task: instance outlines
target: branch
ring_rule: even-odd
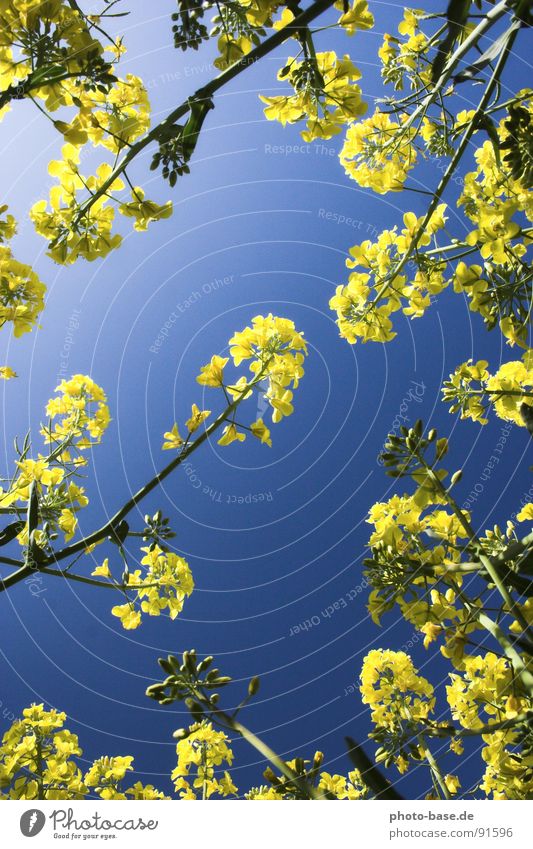
[[[254,379],[233,402],[232,401],[210,426],[206,428],[194,442],[184,447],[180,454],[176,457],[147,483],[142,487],[101,527],[77,542],[54,553],[40,563],[39,567],[46,567],[84,550],[109,536],[124,517],[147,495],[153,490],[181,464],[222,425],[237,408],[253,387],[263,379],[270,360]],[[18,583],[36,571],[36,567],[32,565],[25,565],[0,581],[0,592],[4,591]]]
[[[505,730],[510,729],[531,721],[532,717],[531,712],[525,712],[511,719],[506,719],[485,725],[475,729],[452,726],[431,726],[424,729],[424,734],[429,734],[432,736],[441,736],[464,737],[488,735],[500,730]]]
[[[191,102],[200,102],[209,101],[215,93],[257,61],[267,55],[333,5],[336,0],[315,0],[309,8],[296,17],[292,22],[276,32],[206,85],[200,88],[190,97],[176,108],[159,124],[153,128],[142,138],[132,145],[121,161],[116,166],[110,175],[86,201],[80,205],[80,210],[74,218],[71,226],[75,227],[97,200],[106,194],[114,182],[145,147],[158,139],[162,132],[173,125],[190,111]]]

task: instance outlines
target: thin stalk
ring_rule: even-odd
[[[56,570],[45,567],[38,569],[39,573],[60,577],[68,580],[102,588],[107,588],[122,591],[133,591],[141,589],[148,589],[162,586],[159,582],[148,584],[126,584],[110,583],[69,572],[65,570]]]
[[[314,787],[310,785],[300,777],[265,743],[245,726],[228,714],[223,711],[215,709],[213,715],[220,718],[230,729],[241,736],[254,748],[284,775],[289,781],[297,786],[307,798],[318,800],[323,798]]]
[[[420,744],[424,750],[424,754],[428,762],[431,771],[444,796],[445,799],[450,800],[452,798],[445,781],[439,766],[422,733],[418,737]]]
[[[506,719],[501,721],[488,724],[476,729],[464,728],[460,728],[453,726],[441,726],[434,728],[425,729],[424,733],[439,737],[444,734],[448,736],[457,737],[467,737],[488,735],[500,730],[511,729],[515,727],[531,720],[531,713],[523,713],[512,719]]]

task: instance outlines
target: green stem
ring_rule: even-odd
[[[492,397],[526,397],[533,398],[533,392],[518,390],[490,390],[486,388],[483,388],[478,390],[468,390],[470,395],[488,395]]]
[[[452,798],[445,781],[439,766],[422,733],[418,737],[420,744],[424,751],[424,754],[428,762],[430,769],[442,792],[445,799],[450,800]]]
[[[290,782],[298,787],[307,799],[313,799],[317,800],[323,798],[316,789],[305,781],[299,776],[265,743],[245,726],[228,714],[215,708],[212,712],[215,717],[219,717],[230,729],[242,737],[285,776]]]
[[[6,557],[0,557],[0,563],[1,563],[12,566],[16,566],[18,567],[23,565],[21,561],[12,558]]]
[[[464,728],[460,728],[453,726],[442,726],[425,729],[424,733],[439,737],[445,735],[454,737],[467,737],[488,735],[500,730],[510,729],[527,722],[531,721],[531,713],[523,713],[512,719],[506,719],[501,721],[488,724],[476,729]]]
[[[78,582],[93,586],[123,591],[133,591],[141,589],[148,589],[162,586],[159,582],[151,584],[125,584],[111,583],[72,573],[66,570],[56,570],[46,567],[42,567],[37,570],[44,574],[60,577],[71,581]]]

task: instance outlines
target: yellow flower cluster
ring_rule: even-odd
[[[340,153],[340,161],[347,174],[361,186],[370,188],[380,194],[401,190],[409,172],[416,162],[417,154],[412,142],[416,134],[416,130],[409,126],[403,126],[386,114],[377,108],[373,115],[366,120],[351,124],[347,129],[345,142]]]
[[[84,489],[73,482],[65,480],[68,458],[64,458],[63,466],[58,466],[40,455],[37,460],[25,459],[16,463],[18,472],[7,491],[0,490],[0,504],[5,508],[15,504],[28,502],[30,497],[30,486],[36,481],[40,500],[40,517],[49,524],[50,529],[59,528],[64,532],[66,541],[71,539],[77,527],[76,512],[89,503]],[[23,546],[28,544],[28,529],[27,524],[17,535],[18,542]],[[46,542],[42,531],[36,531],[36,544]]]
[[[374,244],[368,240],[350,249],[351,258],[345,262],[349,269],[358,269],[350,274],[347,284],[338,286],[334,297],[330,300],[329,307],[337,313],[337,323],[341,336],[353,345],[358,339],[364,342],[384,342],[392,340],[396,336],[390,316],[400,310],[412,318],[420,317],[430,305],[432,296],[442,291],[448,284],[444,277],[444,264],[418,253],[413,258],[417,268],[411,280],[405,273],[395,273],[395,269],[416,239],[422,220],[410,211],[403,215],[404,228],[398,233],[397,228],[382,231]],[[428,245],[436,232],[445,226],[445,204],[440,204],[431,217],[423,233],[418,239],[418,247]]]
[[[22,263],[15,259],[7,242],[16,234],[16,222],[12,214],[6,214],[7,206],[3,204],[0,208],[0,328],[7,323],[12,323],[15,337],[19,337],[33,328],[44,305],[45,286],[30,266]]]
[[[491,721],[495,723],[515,718],[530,707],[528,700],[516,692],[513,670],[507,660],[490,652],[482,656],[465,658],[464,675],[451,674],[452,683],[446,688],[448,701],[454,718],[466,729],[490,728]],[[526,799],[530,786],[531,758],[518,758],[512,752],[518,741],[516,729],[508,728],[485,733],[482,738],[485,745],[481,753],[487,766],[480,787],[488,797],[492,795],[496,799]]]
[[[73,441],[78,449],[86,449],[100,442],[110,422],[109,409],[106,402],[106,396],[102,388],[86,375],[77,374],[68,380],[62,380],[55,390],[58,395],[48,401],[46,414],[50,422],[49,426],[43,427],[41,431],[47,443],[61,443],[66,440]]]
[[[518,741],[516,732],[509,731],[496,731],[490,734],[483,735],[483,739],[486,744],[481,753],[483,759],[487,765],[479,788],[489,797],[499,800],[513,799],[518,800],[525,800],[530,798],[532,760],[531,755],[527,758],[517,758],[515,748]]]
[[[380,725],[395,724],[399,717],[410,719],[426,718],[434,706],[433,687],[426,679],[419,675],[413,665],[411,658],[403,651],[397,652],[385,649],[371,650],[364,659],[360,678],[361,682],[360,687],[363,702],[371,706],[373,722]]]
[[[195,432],[211,414],[211,410],[201,410],[194,402],[191,408],[191,416],[184,424],[188,431],[188,435],[187,439]],[[163,433],[166,441],[162,445],[163,450],[171,450],[179,448],[185,445],[185,441],[180,434],[177,424],[175,422],[171,431]]]
[[[513,171],[495,150],[494,142],[486,141],[475,152],[477,169],[465,175],[464,190],[458,201],[475,226],[466,237],[466,244],[477,248],[485,266],[475,265],[468,268],[462,263],[458,266],[454,281],[455,291],[466,293],[471,300],[470,309],[481,314],[490,328],[497,323],[510,345],[517,343],[525,348],[529,329],[528,305],[530,292],[530,280],[523,272],[528,262],[525,258],[531,239],[530,230],[524,224],[533,222],[533,203],[531,190],[513,175]],[[510,134],[503,118],[496,129],[499,146],[505,146]],[[524,96],[523,108],[533,115],[533,100],[526,98],[527,92],[519,92],[517,97]],[[521,300],[524,304],[518,311],[512,307]]]
[[[435,706],[434,689],[428,680],[418,674],[410,657],[403,651],[396,652],[389,650],[377,649],[371,651],[364,659],[360,677],[360,690],[363,702],[371,707],[371,716],[375,729],[371,735],[384,744],[381,748],[382,756],[378,751],[378,760],[385,759],[386,765],[393,761],[402,774],[408,769],[409,761],[403,745],[389,745],[395,739],[401,740],[404,732],[404,727],[415,727],[417,723],[425,722]],[[411,739],[409,754],[418,758],[423,755],[422,746],[417,747]]]
[[[37,201],[30,210],[30,216],[38,233],[49,241],[49,256],[59,264],[69,264],[75,262],[79,256],[90,261],[104,256],[121,244],[121,235],[111,233],[116,210],[109,205],[107,196],[100,197],[83,215],[78,225],[72,226],[79,215],[80,209],[78,194],[87,190],[93,193],[101,187],[113,171],[111,165],[104,163],[97,167],[96,175],[88,177],[83,176],[78,169],[80,150],[68,142],[62,149],[63,159],[50,162],[49,172],[59,180],[59,185],[52,187],[49,198],[50,208],[45,200]],[[110,193],[124,189],[124,183],[117,178],[108,189]]]
[[[293,396],[289,388],[296,389],[304,372],[303,366],[304,358],[307,353],[307,344],[302,333],[297,331],[293,321],[270,314],[264,317],[259,315],[252,319],[252,326],[234,334],[230,341],[230,353],[236,367],[246,360],[251,360],[249,368],[255,379],[264,380],[266,385],[265,396],[273,411],[272,420],[276,423],[293,412],[291,401]],[[236,383],[233,390],[235,395],[239,391]]]
[[[94,788],[94,791],[103,799],[126,799],[126,795],[119,790],[120,783],[125,777],[127,773],[133,771],[132,763],[134,758],[130,756],[123,757],[119,756],[114,757],[104,756],[94,761],[85,778],[85,783],[87,787]]]
[[[96,796],[104,800],[159,800],[171,798],[152,786],[137,781],[127,788],[123,785],[130,773],[134,773],[133,756],[102,756],[92,762],[84,774],[79,767],[83,753],[76,736],[64,728],[66,715],[53,709],[48,712],[41,703],[24,709],[22,719],[16,720],[4,735],[0,749],[0,800],[13,799],[85,799]],[[176,746],[177,765],[170,775],[178,797],[183,800],[235,797],[238,791],[226,766],[231,767],[234,757],[229,738],[224,732],[215,730],[211,722],[204,720],[190,726]],[[369,791],[358,770],[353,770],[346,776],[321,772],[315,780],[318,793],[341,800],[367,798]],[[243,797],[249,800],[288,800],[294,798],[294,793],[283,790],[279,782],[269,787],[251,788]],[[298,772],[298,759],[286,762],[289,769]],[[324,756],[317,751],[312,764],[319,765]]]
[[[464,728],[475,729],[481,728],[491,719],[498,721],[515,718],[527,705],[526,700],[515,695],[513,671],[507,659],[495,656],[491,651],[483,656],[466,657],[464,663],[464,675],[451,674],[452,683],[446,688],[448,702],[452,711],[452,715]],[[481,710],[484,715],[480,715]]]
[[[132,74],[127,74],[125,79],[116,79],[108,92],[104,92],[98,89],[72,91],[70,96],[75,97],[79,112],[69,124],[62,122],[55,122],[56,127],[63,135],[66,141],[79,146],[89,141],[94,146],[102,146],[115,154],[119,153],[147,131],[150,124],[150,106],[147,92],[140,78]]]
[[[329,799],[334,798],[340,800],[348,799],[352,800],[368,798],[369,790],[358,770],[353,770],[346,776],[318,771],[324,757],[322,752],[316,751],[312,761],[296,758],[286,762],[286,766],[308,786],[316,786],[317,796]],[[246,800],[292,800],[297,798],[296,789],[285,776],[277,777],[269,768],[263,775],[273,782],[272,786],[253,787],[245,795]],[[311,770],[306,769],[311,763]]]
[[[0,379],[8,380],[18,377],[17,373],[9,366],[0,366]]]
[[[45,798],[49,799],[82,798],[86,791],[80,769],[72,758],[81,754],[77,736],[62,728],[67,716],[53,709],[47,712],[41,704],[24,709],[22,719],[16,720],[4,735],[0,749],[0,786],[4,792],[0,798],[21,799]]]
[[[6,491],[0,488],[0,506],[4,509],[10,508],[18,517],[30,500],[34,486],[38,503],[38,521],[43,524],[43,529],[33,528],[33,542],[37,547],[46,548],[51,534],[60,529],[68,542],[73,536],[77,527],[77,512],[89,503],[84,488],[75,483],[71,478],[87,461],[79,452],[99,442],[109,422],[109,412],[103,390],[87,376],[76,375],[70,380],[64,380],[55,390],[61,394],[49,400],[46,409],[48,424],[41,429],[45,443],[52,446],[48,455],[37,454],[37,459],[28,458],[29,444],[16,464],[16,471]],[[29,528],[27,523],[15,535],[20,545],[27,546],[29,542]]]
[[[249,369],[252,373],[252,378],[242,375],[230,384],[225,379],[224,371],[229,361],[228,357],[213,356],[208,364],[202,367],[197,380],[201,385],[217,388],[223,387],[236,404],[249,397],[255,387],[259,388],[272,409],[272,421],[276,423],[293,412],[293,390],[297,388],[304,373],[303,363],[307,352],[307,345],[302,333],[298,332],[291,320],[270,315],[264,316],[258,315],[252,319],[252,326],[238,332],[229,340],[230,354],[235,366],[240,366],[242,362],[250,360]],[[243,442],[247,435],[238,429],[238,425],[232,420],[227,424],[219,441],[219,445],[226,446],[235,441]],[[253,435],[264,444],[271,445],[270,430],[260,417],[249,428]],[[172,446],[172,437],[181,445],[178,429],[165,434],[167,448]],[[186,423],[188,427],[198,414],[203,421],[204,412],[193,408],[193,419]]]
[[[225,4],[217,5],[218,13],[213,20],[214,26],[211,34],[219,34],[217,45],[219,55],[214,61],[214,66],[220,70],[224,70],[250,53],[257,41],[257,29],[260,33],[264,27],[272,26],[272,16],[280,4],[277,0],[239,0],[225,8]]]
[[[119,211],[126,217],[135,218],[134,229],[138,231],[146,231],[150,222],[165,219],[172,215],[172,202],[168,200],[165,204],[161,205],[149,200],[145,200],[145,194],[141,187],[135,187],[132,191],[132,200],[127,203],[123,203],[119,205]]]
[[[382,75],[385,82],[394,84],[396,90],[404,89],[406,78],[411,88],[417,90],[429,84],[431,80],[431,67],[427,54],[430,43],[428,37],[421,31],[419,21],[422,11],[405,8],[403,19],[397,28],[402,39],[385,32],[383,43],[378,52],[379,57],[382,63]]]
[[[69,142],[62,149],[63,159],[50,162],[49,173],[60,181],[50,190],[49,207],[44,199],[33,205],[30,214],[38,233],[50,241],[49,255],[58,263],[73,263],[80,256],[90,261],[105,256],[121,244],[121,235],[112,232],[116,210],[108,203],[109,196],[125,188],[122,179],[113,180],[105,195],[99,198],[81,215],[83,204],[78,197],[80,192],[95,193],[112,174],[112,166],[104,162],[96,169],[96,175],[87,177],[79,172],[80,149]],[[118,204],[120,214],[135,220],[135,230],[147,230],[148,223],[170,217],[172,210],[171,201],[161,205],[146,199],[141,188],[133,189],[131,201]]]
[[[196,799],[199,792],[203,799],[216,795],[225,797],[237,794],[237,790],[228,771],[224,770],[222,777],[216,777],[215,769],[223,764],[232,765],[233,753],[229,745],[229,739],[225,733],[214,729],[211,722],[202,721],[190,727],[188,735],[179,741],[176,748],[177,756],[177,765],[171,775],[176,791],[182,799]]]
[[[257,36],[264,33],[264,28],[272,26],[275,30],[279,30],[292,23],[295,17],[294,13],[289,7],[284,7],[280,18],[273,23],[272,17],[280,6],[279,0],[239,0],[225,8],[224,4],[218,7],[218,13],[213,20],[214,26],[211,33],[218,36],[217,44],[219,55],[214,62],[216,68],[224,70],[247,55],[257,43]],[[374,18],[368,8],[368,0],[355,0],[346,12],[344,0],[339,0],[333,5],[343,12],[337,22],[351,37],[356,31],[368,30],[374,26]]]
[[[117,195],[125,186],[120,178],[107,183],[120,153],[146,133],[150,125],[150,105],[146,89],[139,77],[128,73],[123,79],[117,75],[115,62],[125,50],[120,40],[102,44],[93,36],[99,29],[96,16],[85,16],[74,4],[60,0],[8,0],[0,10],[0,92],[8,110],[10,98],[31,97],[34,101],[42,99],[47,114],[62,108],[61,117],[52,123],[65,140],[62,160],[50,162],[49,173],[59,181],[50,191],[49,199],[36,201],[30,213],[37,232],[49,241],[49,256],[61,264],[73,263],[80,257],[90,261],[106,255],[121,244],[121,235],[113,231],[115,204],[123,216],[133,218],[135,230],[145,230],[150,222],[170,217],[172,210],[171,202],[160,204],[145,198],[142,188],[133,188],[131,200],[125,201]],[[0,323],[14,321],[16,336],[30,329],[42,307],[44,288],[30,268],[14,261],[7,247],[0,251],[1,288],[0,292]],[[93,175],[85,176],[79,170],[80,153],[84,145],[104,148],[114,156],[110,163],[102,162]],[[264,4],[263,0],[249,0],[249,14],[253,17]],[[93,201],[93,194],[101,191],[103,196]]]
[[[367,107],[361,97],[361,88],[354,82],[361,78],[361,73],[353,64],[348,54],[340,60],[333,51],[316,54],[316,67],[308,62],[299,62],[293,58],[289,58],[285,67],[278,74],[278,79],[288,81],[294,89],[294,94],[268,97],[261,95],[261,99],[267,106],[265,110],[266,119],[279,121],[283,126],[305,119],[307,123],[306,130],[302,131],[302,137],[307,143],[319,138],[329,139],[340,132],[343,125],[351,122],[365,113]]]
[[[144,787],[138,782],[123,793],[120,783],[132,768],[133,757],[103,757],[95,761],[84,776],[75,759],[82,755],[77,736],[63,727],[67,716],[53,709],[48,712],[41,703],[24,709],[22,719],[16,720],[4,735],[0,751],[0,799],[82,799],[88,797],[92,791],[103,799],[125,799],[129,797],[143,799],[157,799],[168,798],[150,785]]]
[[[365,574],[372,588],[369,597],[368,608],[373,621],[380,625],[381,617],[397,603],[404,619],[424,635],[424,648],[442,636],[441,654],[449,659],[457,669],[463,669],[465,646],[470,634],[481,627],[476,616],[460,605],[456,591],[462,582],[460,574],[453,570],[461,563],[461,542],[467,535],[457,515],[439,508],[439,503],[445,502],[445,497],[433,487],[424,472],[413,472],[413,479],[420,485],[414,495],[394,496],[386,502],[375,504],[369,512],[368,522],[375,527],[369,541],[372,557],[365,560]],[[435,473],[441,481],[445,478],[446,472],[442,470]],[[482,604],[478,599],[472,602],[473,609]],[[469,512],[462,510],[465,520],[470,521]],[[428,505],[435,506],[423,515]]]
[[[365,799],[368,795],[368,788],[363,781],[358,770],[352,770],[346,777],[338,774],[331,774],[322,771],[317,788],[319,793],[326,794],[330,797],[332,796],[339,800],[349,799],[350,800]]]
[[[171,552],[165,552],[158,545],[141,549],[146,554],[139,563],[147,568],[143,573],[141,569],[137,569],[128,575],[127,584],[124,590],[128,598],[127,603],[114,606],[110,612],[119,618],[124,629],[136,629],[142,622],[142,613],[152,616],[159,616],[162,611],[167,611],[170,618],[174,620],[182,610],[185,598],[191,595],[194,588],[194,583],[190,569],[185,559]],[[104,567],[99,567],[93,574],[111,577],[108,565],[104,563]],[[131,601],[129,594],[135,594]]]
[[[43,100],[49,110],[64,104],[63,85],[84,70],[87,58],[90,54],[102,56],[103,49],[99,42],[92,36],[82,16],[70,3],[57,0],[5,0],[0,6],[0,91],[4,91],[33,77],[37,78],[31,94]],[[41,51],[50,50],[48,61],[54,60],[63,70],[61,82],[46,82],[48,67],[34,69],[34,44],[41,38]],[[43,85],[37,85],[43,77]]]
[[[487,369],[488,362],[483,360],[476,362],[469,360],[458,366],[443,386],[443,397],[445,402],[450,403],[450,412],[455,413],[459,411],[463,419],[471,419],[483,425],[487,423],[487,411],[490,403],[499,418],[522,427],[526,426],[523,414],[523,405],[533,407],[533,397],[529,397],[533,392],[533,349],[528,349],[523,355],[521,360],[504,363],[492,376]]]

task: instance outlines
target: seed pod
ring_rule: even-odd
[[[260,681],[259,677],[255,676],[250,680],[248,687],[248,695],[251,697],[255,696],[259,689]]]

